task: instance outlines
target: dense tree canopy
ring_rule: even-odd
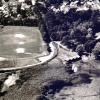
[[[38,0],[37,5],[36,7],[39,9],[38,12],[39,13],[38,16],[41,16],[42,23],[40,23],[40,26],[48,31],[43,30],[45,31],[42,31],[44,40],[48,40],[47,33],[50,37],[49,41],[61,41],[62,44],[67,46],[69,48],[73,49],[74,51],[81,52],[91,52],[91,51],[94,47],[97,42],[96,40],[95,42],[95,34],[100,31],[100,27],[99,29],[100,23],[100,3],[98,0],[94,1],[86,0],[46,0],[42,3],[38,3],[40,2]]]

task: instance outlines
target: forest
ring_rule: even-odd
[[[100,27],[99,29],[100,23],[100,1],[96,0],[97,1],[89,0],[72,0],[74,1],[66,0],[47,0],[43,2],[42,3],[38,1],[35,6],[34,10],[36,14],[37,16],[38,14],[39,23],[39,27],[43,35],[43,39],[48,43],[51,41],[61,41],[61,43],[74,51],[78,52],[78,53],[80,56],[84,54],[89,54],[91,53],[98,54],[98,57],[96,58],[100,57],[100,50],[99,48],[100,44],[100,39],[96,39],[98,33],[99,37],[100,35]],[[99,46],[95,46],[98,45],[99,45]]]

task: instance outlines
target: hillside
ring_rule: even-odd
[[[20,0],[12,3],[10,2],[14,0],[5,0],[8,1],[0,5],[0,32],[1,36],[0,38],[1,44],[0,46],[2,51],[1,54],[7,52],[10,56],[13,52],[16,57],[16,52],[18,53],[17,57],[21,57],[21,54],[25,53],[24,57],[33,56],[31,59],[22,59],[17,60],[19,66],[21,66],[29,64],[30,68],[15,70],[7,71],[8,70],[0,71],[0,100],[100,100],[100,84],[99,86],[100,80],[100,27],[100,0],[36,0],[31,4],[27,2],[31,0],[25,0],[25,2],[18,2],[24,0]],[[40,61],[47,61],[47,62],[33,67],[32,63],[36,63]],[[37,53],[41,53],[43,50],[44,52],[40,55],[38,60],[37,58]],[[40,32],[38,34],[35,29],[39,27]],[[50,59],[52,55],[56,55],[48,61],[48,56]],[[43,55],[50,54],[50,55],[40,57],[43,53]],[[6,66],[9,70],[8,65],[4,62],[3,62]],[[9,67],[15,67],[12,63]],[[36,60],[33,60],[33,57],[36,56]],[[2,7],[7,8],[7,9],[2,10]],[[1,61],[5,58],[0,57]],[[23,35],[27,37],[24,40]],[[40,41],[42,37],[44,41]],[[0,67],[4,68],[0,62],[1,66]],[[57,44],[54,46],[50,44]],[[8,47],[9,42],[11,45]],[[44,45],[43,49],[40,48]],[[20,40],[19,37],[23,37]],[[4,84],[8,82],[10,84]],[[13,78],[9,81],[8,79]],[[41,37],[40,33],[43,35]],[[45,50],[46,48],[49,52]],[[32,53],[35,55],[32,56]],[[6,34],[6,36],[2,35]],[[11,4],[8,6],[6,5]],[[23,6],[24,3],[24,8]]]
[[[95,46],[98,41],[99,43],[99,40],[96,40],[96,33],[100,32],[100,27],[99,29],[100,23],[100,2],[97,0],[96,1],[84,0],[80,1],[76,0],[72,1],[68,0],[61,1],[63,0],[49,0],[42,2],[42,3],[38,1],[35,6],[35,12],[38,16],[39,20],[39,26],[41,31],[43,35],[44,40],[48,43],[48,42],[53,41],[60,41],[61,43],[62,44],[68,47],[68,48],[73,50],[79,53],[80,55],[85,52],[90,53],[92,52],[92,50]]]

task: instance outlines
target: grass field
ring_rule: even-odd
[[[1,32],[0,30],[0,56],[10,56],[22,58],[25,57],[32,56],[32,54],[37,53],[41,53],[42,51],[41,52],[42,42],[41,34],[38,29],[39,28],[33,27],[17,26],[7,26],[3,28]]]
[[[39,56],[43,53],[44,49],[43,44],[45,42],[43,42],[41,34],[37,27],[33,27],[19,26],[6,26],[1,30],[0,31],[0,60],[3,56],[3,58],[6,58],[10,60],[1,61],[0,64],[0,68],[2,68],[17,67],[31,65],[36,64],[38,63],[36,59],[34,58],[38,56]]]

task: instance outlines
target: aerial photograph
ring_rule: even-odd
[[[100,0],[0,0],[0,100],[100,100]]]

